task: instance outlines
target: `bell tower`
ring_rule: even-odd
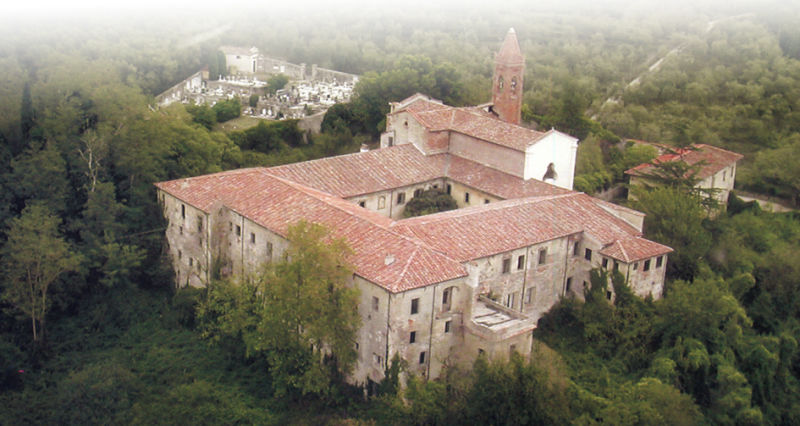
[[[493,79],[493,93],[492,100],[494,112],[498,114],[499,118],[507,122],[519,125],[521,120],[521,113],[524,67],[524,58],[520,50],[515,31],[512,27],[506,35],[500,50],[495,57],[495,67]]]

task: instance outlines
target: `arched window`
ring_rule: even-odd
[[[545,181],[554,181],[556,180],[558,176],[555,170],[554,163],[550,163],[547,168],[547,170],[543,177],[544,182]]]
[[[504,88],[504,80],[502,76],[499,76],[498,79],[498,93],[502,93],[502,92]]]
[[[454,294],[455,290],[455,286],[452,286],[445,289],[442,294],[442,312],[447,312],[451,309],[452,301]]]
[[[514,93],[516,92],[517,85],[518,83],[517,78],[518,77],[514,76],[511,81],[511,92]]]

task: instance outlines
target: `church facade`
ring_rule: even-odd
[[[380,382],[388,362],[396,353],[407,362],[409,373],[435,379],[446,365],[470,363],[478,356],[504,357],[514,350],[528,356],[537,320],[564,296],[581,298],[592,268],[604,268],[622,271],[636,295],[661,297],[668,254],[672,249],[642,237],[643,214],[571,190],[577,139],[557,131],[539,132],[519,126],[524,65],[515,34],[510,30],[497,56],[492,103],[485,107],[454,108],[419,93],[392,105],[380,149],[269,168],[244,169],[158,183],[158,197],[169,224],[166,234],[178,286],[204,286],[209,282],[213,264],[224,274],[241,276],[256,272],[259,264],[279,259],[287,247],[286,228],[301,219],[327,225],[334,235],[345,239],[353,250],[351,284],[360,290],[359,312],[363,323],[354,343],[359,360],[350,378],[355,383]],[[424,190],[438,187],[455,198],[460,209],[403,220],[404,205]],[[607,297],[615,297],[611,285]]]

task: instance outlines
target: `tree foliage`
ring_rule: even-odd
[[[403,216],[407,218],[457,209],[457,204],[454,198],[440,189],[431,188],[414,197],[407,203],[403,212]]]
[[[22,317],[30,320],[32,337],[35,342],[44,340],[46,317],[52,302],[52,287],[57,283],[60,276],[64,273],[77,270],[81,260],[79,255],[75,254],[58,230],[59,220],[42,204],[31,204],[24,209],[20,217],[11,220],[7,236],[8,240],[3,250],[3,266],[4,272],[2,298]]]

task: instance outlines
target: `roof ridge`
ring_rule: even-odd
[[[416,257],[419,250],[419,246],[415,246],[413,253],[408,258],[403,268],[403,269],[399,275],[397,280],[393,283],[391,284],[395,285],[399,284],[405,277],[406,274],[412,262],[412,260]]]

